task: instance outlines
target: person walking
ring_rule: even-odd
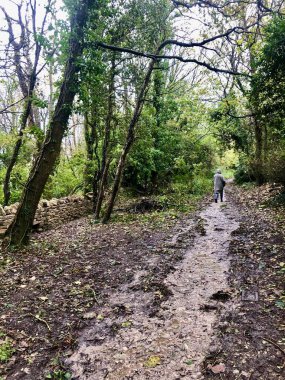
[[[220,169],[218,169],[217,168],[216,173],[214,176],[214,199],[216,204],[218,202],[219,194],[221,202],[223,202],[223,190],[226,183],[226,182],[222,174]]]

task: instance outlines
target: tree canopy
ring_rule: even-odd
[[[40,199],[65,196],[73,193],[92,194],[95,219],[108,222],[120,189],[142,194],[163,193],[171,189],[184,189],[189,195],[210,190],[213,169],[222,165],[241,181],[284,181],[284,144],[284,42],[285,28],[282,1],[225,1],[115,0],[68,0],[59,5],[50,0],[41,5],[34,1],[5,2],[0,11],[4,27],[1,32],[0,165],[0,177],[3,183],[0,193],[0,203],[4,205],[19,202],[17,215],[6,233],[8,243],[17,244],[26,241]],[[228,153],[234,158],[226,163]]]

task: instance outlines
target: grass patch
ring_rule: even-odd
[[[162,210],[152,210],[145,212],[140,213],[140,212],[135,213],[126,211],[119,212],[114,212],[111,219],[111,222],[116,223],[129,223],[138,222],[144,224],[150,224],[154,227],[162,227],[178,219],[182,214],[194,212],[198,206],[199,202],[205,194],[198,195],[194,195],[187,193],[182,193],[171,192],[161,195],[154,195],[149,198],[157,202],[162,205]],[[139,198],[134,198],[131,203],[139,202]]]
[[[0,332],[0,362],[7,362],[12,356],[15,350],[14,350],[11,339],[8,338],[4,333]]]

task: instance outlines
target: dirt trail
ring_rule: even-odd
[[[136,273],[132,282],[123,286],[111,296],[107,305],[100,306],[100,314],[88,314],[85,318],[93,318],[92,327],[84,330],[79,340],[79,347],[68,360],[67,364],[71,367],[74,379],[86,380],[105,379],[111,380],[132,379],[136,380],[149,379],[202,379],[201,364],[213,338],[213,327],[217,319],[217,308],[225,306],[222,302],[210,298],[219,291],[226,292],[228,287],[227,279],[229,266],[228,251],[231,232],[238,228],[238,217],[230,202],[216,204],[212,203],[201,213],[196,236],[193,245],[187,247],[183,260],[176,264],[175,270],[168,275],[160,289],[154,295],[157,299],[165,292],[170,295],[167,301],[163,302],[158,312],[153,315],[148,315],[148,305],[154,302],[153,294],[143,291],[140,286],[147,273],[143,271]],[[193,229],[193,223],[189,223],[174,236],[171,236],[166,244],[173,249],[187,240],[187,236]]]

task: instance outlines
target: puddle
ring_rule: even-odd
[[[146,273],[142,272],[135,274],[133,283],[125,285],[108,300],[108,305],[101,307],[100,316],[93,320],[93,325],[84,331],[79,340],[79,347],[67,361],[73,372],[73,379],[88,380],[125,380],[129,379],[138,380],[154,379],[153,380],[203,379],[203,375],[200,371],[200,366],[208,349],[213,336],[213,329],[219,309],[225,307],[226,301],[210,299],[215,294],[229,294],[227,279],[229,263],[227,255],[231,232],[238,228],[238,223],[230,204],[213,203],[200,213],[199,223],[203,228],[203,234],[196,231],[197,235],[192,246],[187,248],[183,260],[175,266],[175,271],[169,274],[163,283],[171,295],[166,302],[162,303],[159,312],[152,317],[148,316],[149,306],[153,301],[153,297],[161,297],[159,289],[155,294],[141,291],[133,291],[132,287],[140,283]],[[187,235],[194,231],[191,223],[168,241],[172,246],[184,239],[187,241]],[[118,314],[113,311],[119,304],[124,312]]]

